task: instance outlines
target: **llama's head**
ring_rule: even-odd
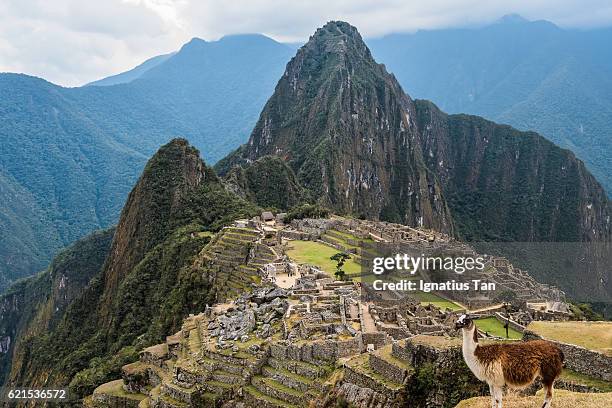
[[[470,330],[473,327],[474,323],[472,319],[467,315],[466,314],[462,314],[458,319],[455,324],[455,328],[458,329],[466,329]]]

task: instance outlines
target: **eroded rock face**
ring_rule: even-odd
[[[265,106],[248,142],[217,165],[217,169],[226,174],[235,164],[248,168],[269,155],[285,160],[299,183],[314,198],[335,212],[431,228],[472,241],[565,242],[610,242],[612,238],[612,205],[602,187],[574,155],[533,132],[524,132],[474,116],[444,114],[431,102],[411,99],[382,65],[377,64],[355,28],[344,22],[330,22],[318,30],[289,63],[272,96]],[[599,299],[608,299],[612,292],[605,266],[590,272],[589,286],[583,291],[579,289],[583,279],[577,272],[562,289],[579,298],[595,293]],[[610,253],[609,245],[600,249]],[[594,258],[593,253],[578,254]],[[552,282],[564,281],[557,276]]]

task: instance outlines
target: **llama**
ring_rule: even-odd
[[[492,408],[502,408],[503,385],[513,388],[523,388],[533,383],[540,376],[546,392],[543,408],[550,408],[553,395],[553,383],[562,372],[564,356],[561,350],[555,345],[549,342],[541,340],[500,344],[479,345],[476,325],[472,319],[465,315],[461,315],[455,325],[457,329],[462,328],[463,342],[462,351],[466,363],[470,369],[479,380],[487,382],[490,391]]]

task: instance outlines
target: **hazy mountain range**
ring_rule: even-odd
[[[282,44],[260,35],[229,36],[213,43],[194,38],[175,53],[153,57],[132,70],[77,88],[63,88],[37,78],[14,74],[0,74],[0,135],[3,145],[0,162],[0,289],[19,277],[41,270],[58,250],[91,231],[115,224],[126,196],[148,158],[161,144],[176,136],[187,137],[202,153],[203,159],[212,164],[247,140],[260,112],[296,47]],[[524,129],[533,129],[562,146],[571,148],[608,190],[612,187],[610,124],[612,120],[612,55],[608,45],[612,30],[566,31],[546,22],[528,22],[513,16],[493,25],[477,29],[443,30],[392,35],[367,41],[374,57],[383,63],[412,97],[430,99],[445,111],[474,113]]]

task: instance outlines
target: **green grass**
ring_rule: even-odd
[[[476,320],[476,325],[480,330],[499,337],[506,338],[506,332],[503,324],[494,317],[490,317],[488,318],[480,319]],[[508,333],[510,339],[521,339],[523,334],[509,327]]]
[[[410,370],[413,368],[408,363],[404,361],[399,359],[392,354],[392,345],[386,345],[375,352],[381,357],[381,358],[394,365],[403,369]]]
[[[339,251],[338,250],[322,243],[311,241],[300,241],[296,240],[289,243],[289,249],[287,253],[289,257],[297,262],[317,266],[332,276],[336,269],[336,262],[328,259]],[[351,258],[345,264],[343,269],[347,275],[355,275],[361,273],[361,266]]]
[[[311,385],[314,381],[310,378],[294,373],[284,368],[276,368],[269,366],[268,365],[269,370],[280,373],[281,374],[288,377],[292,378],[297,381],[308,385]]]
[[[441,297],[435,294],[430,292],[428,293],[419,291],[414,293],[414,297],[423,305],[432,304],[437,307],[443,310],[446,308],[449,308],[454,311],[462,310],[463,308],[455,303]]]
[[[299,397],[303,397],[304,393],[289,387],[276,380],[272,378],[258,376],[268,387],[276,389],[299,398]]]

